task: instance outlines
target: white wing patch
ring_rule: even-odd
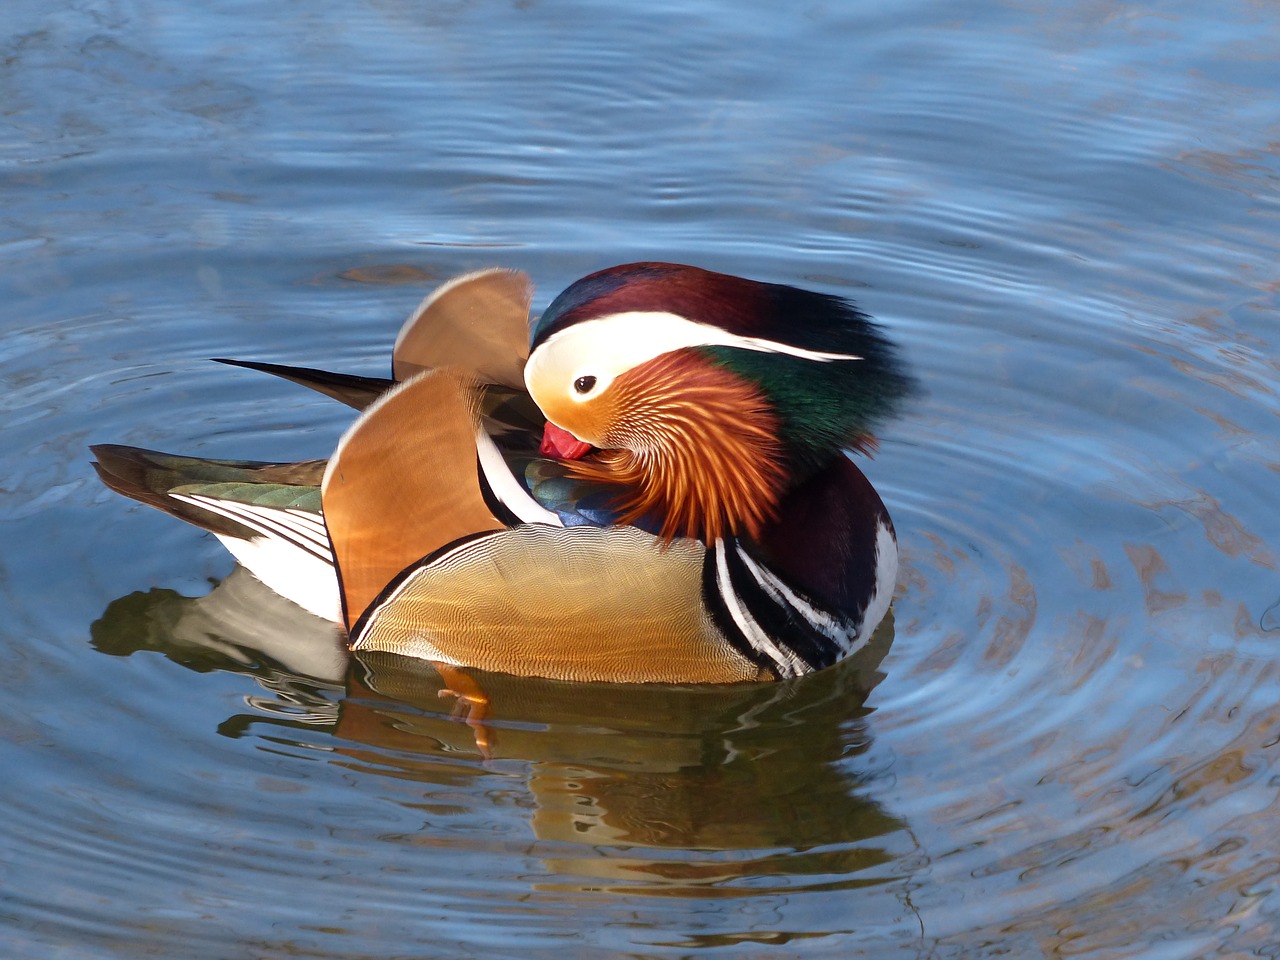
[[[233,556],[268,587],[317,616],[338,623],[342,622],[340,597],[333,557],[322,515],[294,508],[270,507],[194,494],[169,494],[174,498],[243,524],[259,535],[247,540],[223,534],[215,534]]]
[[[294,508],[266,506],[196,494],[174,494],[173,497],[239,522],[266,536],[285,540],[327,562],[334,563],[322,515]]]

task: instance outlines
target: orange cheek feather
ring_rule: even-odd
[[[708,544],[725,534],[757,536],[764,522],[772,517],[786,479],[778,435],[779,422],[757,388],[688,350],[677,350],[649,361],[619,376],[594,406],[607,407],[607,415],[595,418],[602,428],[593,434],[601,437],[601,454],[574,464],[574,475],[619,485],[622,523],[631,523],[653,513],[662,518],[660,536],[667,541],[677,536],[698,537]]]
[[[610,424],[616,419],[616,405],[610,397],[604,396],[581,402],[577,402],[554,394],[543,396],[536,392],[532,395],[548,420],[542,445],[545,453],[548,444],[557,449],[576,451],[575,444],[583,443],[589,447],[604,447]],[[564,459],[577,459],[566,455]],[[564,455],[552,453],[555,457]]]

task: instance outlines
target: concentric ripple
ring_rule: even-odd
[[[1275,756],[1280,740],[1279,476],[1276,12],[1265,5],[837,4],[755,11],[714,1],[642,6],[306,3],[260,18],[243,3],[15,2],[3,46],[0,398],[0,590],[6,611],[0,675],[5,855],[0,858],[0,952],[7,957],[876,957],[1268,957],[1280,954]],[[278,382],[205,362],[223,355],[383,374],[394,329],[433,283],[483,265],[520,267],[539,280],[538,306],[576,277],[616,261],[663,258],[850,295],[887,325],[924,387],[865,468],[893,513],[905,557],[894,614],[865,657],[793,684],[717,689],[575,685],[480,674],[489,715],[468,714],[429,667],[389,657],[349,660],[333,629],[271,596],[207,537],[101,489],[88,468],[87,443],[116,442],[212,456],[307,458],[329,454],[351,412]]]

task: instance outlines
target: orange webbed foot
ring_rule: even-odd
[[[490,701],[486,693],[474,679],[463,670],[455,666],[438,662],[432,663],[446,685],[437,693],[441,699],[452,698],[456,701],[451,716],[465,723],[471,728],[476,746],[485,760],[491,760],[494,741],[491,731],[485,722],[488,716]]]

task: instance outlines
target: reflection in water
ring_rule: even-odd
[[[397,957],[757,956],[911,958],[1280,956],[1280,577],[1276,184],[1280,182],[1275,4],[986,3],[940,20],[938,4],[682,5],[681,23],[646,5],[612,5],[608,17],[567,19],[560,4],[330,4],[285,5],[246,32],[245,3],[7,2],[3,45],[5,219],[0,225],[4,445],[0,758],[6,772],[0,956]],[[350,664],[327,626],[228,598],[257,584],[236,573],[199,601],[158,590],[117,599],[92,630],[101,655],[85,649],[85,628],[112,598],[156,582],[204,593],[200,578],[226,570],[219,549],[127,513],[91,486],[82,446],[90,438],[264,458],[328,455],[347,420],[250,377],[233,383],[200,360],[254,343],[258,358],[383,373],[385,338],[433,279],[501,262],[556,290],[595,265],[654,256],[851,293],[898,334],[929,393],[887,436],[873,470],[907,553],[889,674],[861,713],[855,680],[841,672],[774,689],[626,691],[482,678],[494,700],[495,759],[485,764],[430,671],[394,660]]]
[[[862,655],[799,682],[698,687],[570,683],[469,671],[491,700],[491,759],[480,765],[472,729],[455,718],[440,675],[426,662],[384,654],[358,654],[350,663],[332,626],[301,611],[239,568],[205,597],[190,599],[165,589],[116,599],[92,628],[94,647],[118,656],[148,648],[196,671],[224,670],[251,676],[268,694],[246,698],[256,712],[228,717],[219,731],[238,738],[266,725],[274,742],[289,741],[288,729],[329,728],[331,761],[362,774],[421,782],[427,810],[435,793],[491,771],[517,771],[527,784],[528,823],[536,840],[548,845],[536,888],[720,897],[859,887],[886,881],[876,868],[903,854],[901,837],[887,850],[886,838],[903,830],[902,823],[859,794],[865,774],[852,761],[870,746],[860,704],[881,677],[877,669],[893,640],[890,616]]]
[[[130,594],[111,603],[101,619],[92,625],[92,645],[102,653],[125,657],[141,650],[157,650],[174,662],[201,673],[219,669],[250,673],[256,676],[293,675],[339,684],[345,675],[349,656],[339,630],[332,623],[310,615],[269,589],[246,570],[238,566],[207,595],[192,599],[165,588]]]

